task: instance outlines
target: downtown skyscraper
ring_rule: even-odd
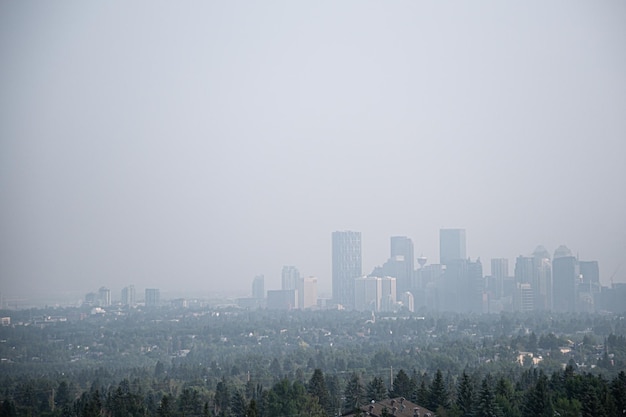
[[[414,263],[414,246],[412,240],[405,236],[394,236],[390,238],[390,247],[391,249],[390,260],[395,266],[395,274],[387,274],[396,278],[398,292],[402,293],[410,290],[415,268]]]
[[[297,289],[300,278],[300,273],[296,267],[291,265],[287,265],[283,267],[281,274],[281,290],[290,290]]]
[[[555,250],[552,265],[553,293],[553,310],[559,312],[576,312],[577,290],[577,281],[579,277],[579,267],[578,260],[566,246],[563,245]]]
[[[465,229],[440,229],[440,264],[445,265],[452,261],[461,260],[466,260],[466,236]]]
[[[355,292],[355,279],[362,275],[361,232],[347,231],[337,231],[332,233],[332,277],[333,299],[336,303],[340,304],[348,308],[354,308]]]

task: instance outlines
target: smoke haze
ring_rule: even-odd
[[[117,293],[125,285],[191,292],[236,290],[249,293],[253,276],[265,273],[267,288],[279,288],[282,265],[295,265],[303,275],[318,275],[321,291],[331,291],[331,231],[354,229],[363,233],[363,269],[367,272],[388,258],[390,235],[411,236],[417,252],[438,263],[440,227],[466,228],[468,256],[487,259],[529,254],[541,243],[551,252],[564,243],[584,260],[599,260],[603,285],[626,259],[626,3],[620,1],[492,2],[453,3],[445,2],[104,2],[2,2],[0,11],[0,289],[5,295],[75,291],[84,293],[105,285]],[[626,264],[613,279],[626,282]]]

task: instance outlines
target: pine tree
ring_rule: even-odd
[[[97,390],[92,391],[86,403],[85,404],[80,417],[100,417],[102,410],[102,402],[101,402],[99,390],[95,389]]]
[[[423,377],[418,388],[417,393],[417,404],[427,407],[430,402],[430,393],[426,383],[426,381]]]
[[[109,393],[106,403],[106,408],[110,417],[122,417],[138,415],[143,415],[146,411],[142,396],[138,394],[131,392],[130,383],[127,379],[123,379],[120,383],[115,391]]]
[[[585,391],[582,403],[582,408],[581,412],[582,417],[605,417],[606,413],[603,405],[598,396],[596,390],[592,387],[588,387],[591,388]]]
[[[469,377],[465,371],[461,375],[457,390],[457,398],[456,403],[459,409],[462,412],[461,417],[471,417],[473,412],[473,405],[474,398],[473,385]]]
[[[154,392],[153,391],[149,391],[145,397],[144,400],[146,415],[150,416],[154,416],[157,415],[158,406],[158,402],[160,402],[155,398],[157,398]]]
[[[548,392],[548,388],[547,377],[542,373],[538,378],[533,387],[529,388],[526,393],[523,408],[524,413],[528,415],[548,417],[552,417],[553,413],[553,409]]]
[[[244,397],[240,390],[235,390],[232,397],[231,402],[231,411],[234,417],[246,417],[247,405]]]
[[[246,383],[245,388],[245,398],[248,400],[255,398],[255,384],[250,380],[249,379]]]
[[[359,375],[355,371],[351,376],[346,386],[344,393],[344,411],[350,412],[358,409],[358,407],[364,404],[365,390]]]
[[[329,415],[334,415],[341,410],[343,405],[342,398],[343,393],[339,379],[336,375],[328,375],[324,377],[324,378],[329,394],[329,402],[327,407],[325,407]]]
[[[225,413],[230,407],[230,396],[226,380],[223,376],[216,386],[214,400],[214,414],[218,415],[221,413]]]
[[[170,402],[170,398],[168,395],[164,395],[161,400],[160,405],[158,409],[158,416],[161,417],[170,417],[172,414]]]
[[[61,381],[58,386],[57,390],[55,394],[55,405],[62,409],[69,405],[71,400],[70,397],[70,392],[68,383],[65,381]]]
[[[429,394],[429,404],[428,408],[432,410],[436,410],[440,406],[444,408],[449,408],[449,402],[448,393],[446,389],[444,380],[441,371],[437,370],[435,377],[432,382],[430,387]]]
[[[509,416],[513,417],[521,414],[518,408],[516,399],[514,389],[510,381],[501,376],[497,381],[495,389],[496,401],[500,413],[505,416]]]
[[[323,373],[320,368],[316,368],[308,384],[307,391],[310,395],[317,399],[322,408],[328,412],[332,407],[330,403],[330,396]]]
[[[9,399],[5,399],[0,406],[0,417],[17,417],[17,412],[16,407],[13,401]]]
[[[411,388],[411,383],[410,379],[406,373],[402,368],[397,374],[393,382],[392,392],[391,393],[391,397],[401,397],[410,398],[412,389]]]
[[[259,413],[256,402],[253,398],[248,405],[246,413],[246,417],[256,417],[260,414]]]
[[[298,399],[299,393],[299,386],[294,391],[294,386],[286,379],[282,379],[272,387],[268,394],[265,412],[267,416],[292,415],[297,414]]]
[[[413,369],[410,381],[411,392],[410,397],[406,397],[412,402],[417,403],[418,401],[418,396],[417,396],[419,384],[419,379],[420,381],[419,375],[415,369]]]
[[[381,377],[374,377],[367,385],[367,393],[366,393],[368,402],[373,400],[377,402],[387,398],[387,389]]]
[[[165,368],[164,364],[160,361],[157,361],[157,364],[155,365],[154,376],[157,378],[161,377],[165,372]]]
[[[610,385],[611,394],[617,410],[622,412],[626,412],[626,373],[623,371],[621,371],[616,378],[614,378]]]
[[[277,358],[274,358],[271,363],[270,366],[269,370],[272,375],[276,378],[281,378],[282,372],[282,367],[280,363]]]
[[[489,375],[483,379],[481,385],[481,389],[479,393],[476,408],[476,415],[483,417],[498,417],[497,406],[495,399],[495,395],[490,385],[490,380]]]

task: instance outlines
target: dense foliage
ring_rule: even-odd
[[[599,416],[619,415],[626,407],[626,320],[618,316],[594,315],[486,315],[478,316],[439,314],[421,316],[406,314],[375,317],[346,311],[291,312],[191,309],[120,310],[115,314],[91,315],[77,308],[2,312],[2,316],[10,316],[12,325],[0,327],[0,416],[206,416],[329,416],[349,412],[370,401],[399,396],[436,411],[438,416],[520,416],[524,415]]]

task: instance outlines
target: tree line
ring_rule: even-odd
[[[484,374],[467,370],[456,376],[438,370],[432,375],[414,370],[407,372],[403,368],[393,375],[393,382],[384,380],[380,375],[371,377],[355,372],[341,377],[315,369],[306,380],[285,378],[277,379],[271,387],[266,388],[250,379],[243,385],[224,376],[211,388],[198,381],[175,380],[167,376],[131,380],[125,379],[116,384],[100,385],[95,381],[89,390],[80,391],[73,383],[60,376],[60,381],[29,379],[4,390],[0,404],[0,417],[34,416],[53,417],[244,417],[328,417],[354,412],[371,401],[402,397],[436,412],[439,417],[519,416],[606,417],[622,415],[626,409],[626,373],[622,372],[609,381],[602,376],[577,371],[575,363],[569,363],[565,369],[548,375],[535,368],[527,369],[517,376]]]

